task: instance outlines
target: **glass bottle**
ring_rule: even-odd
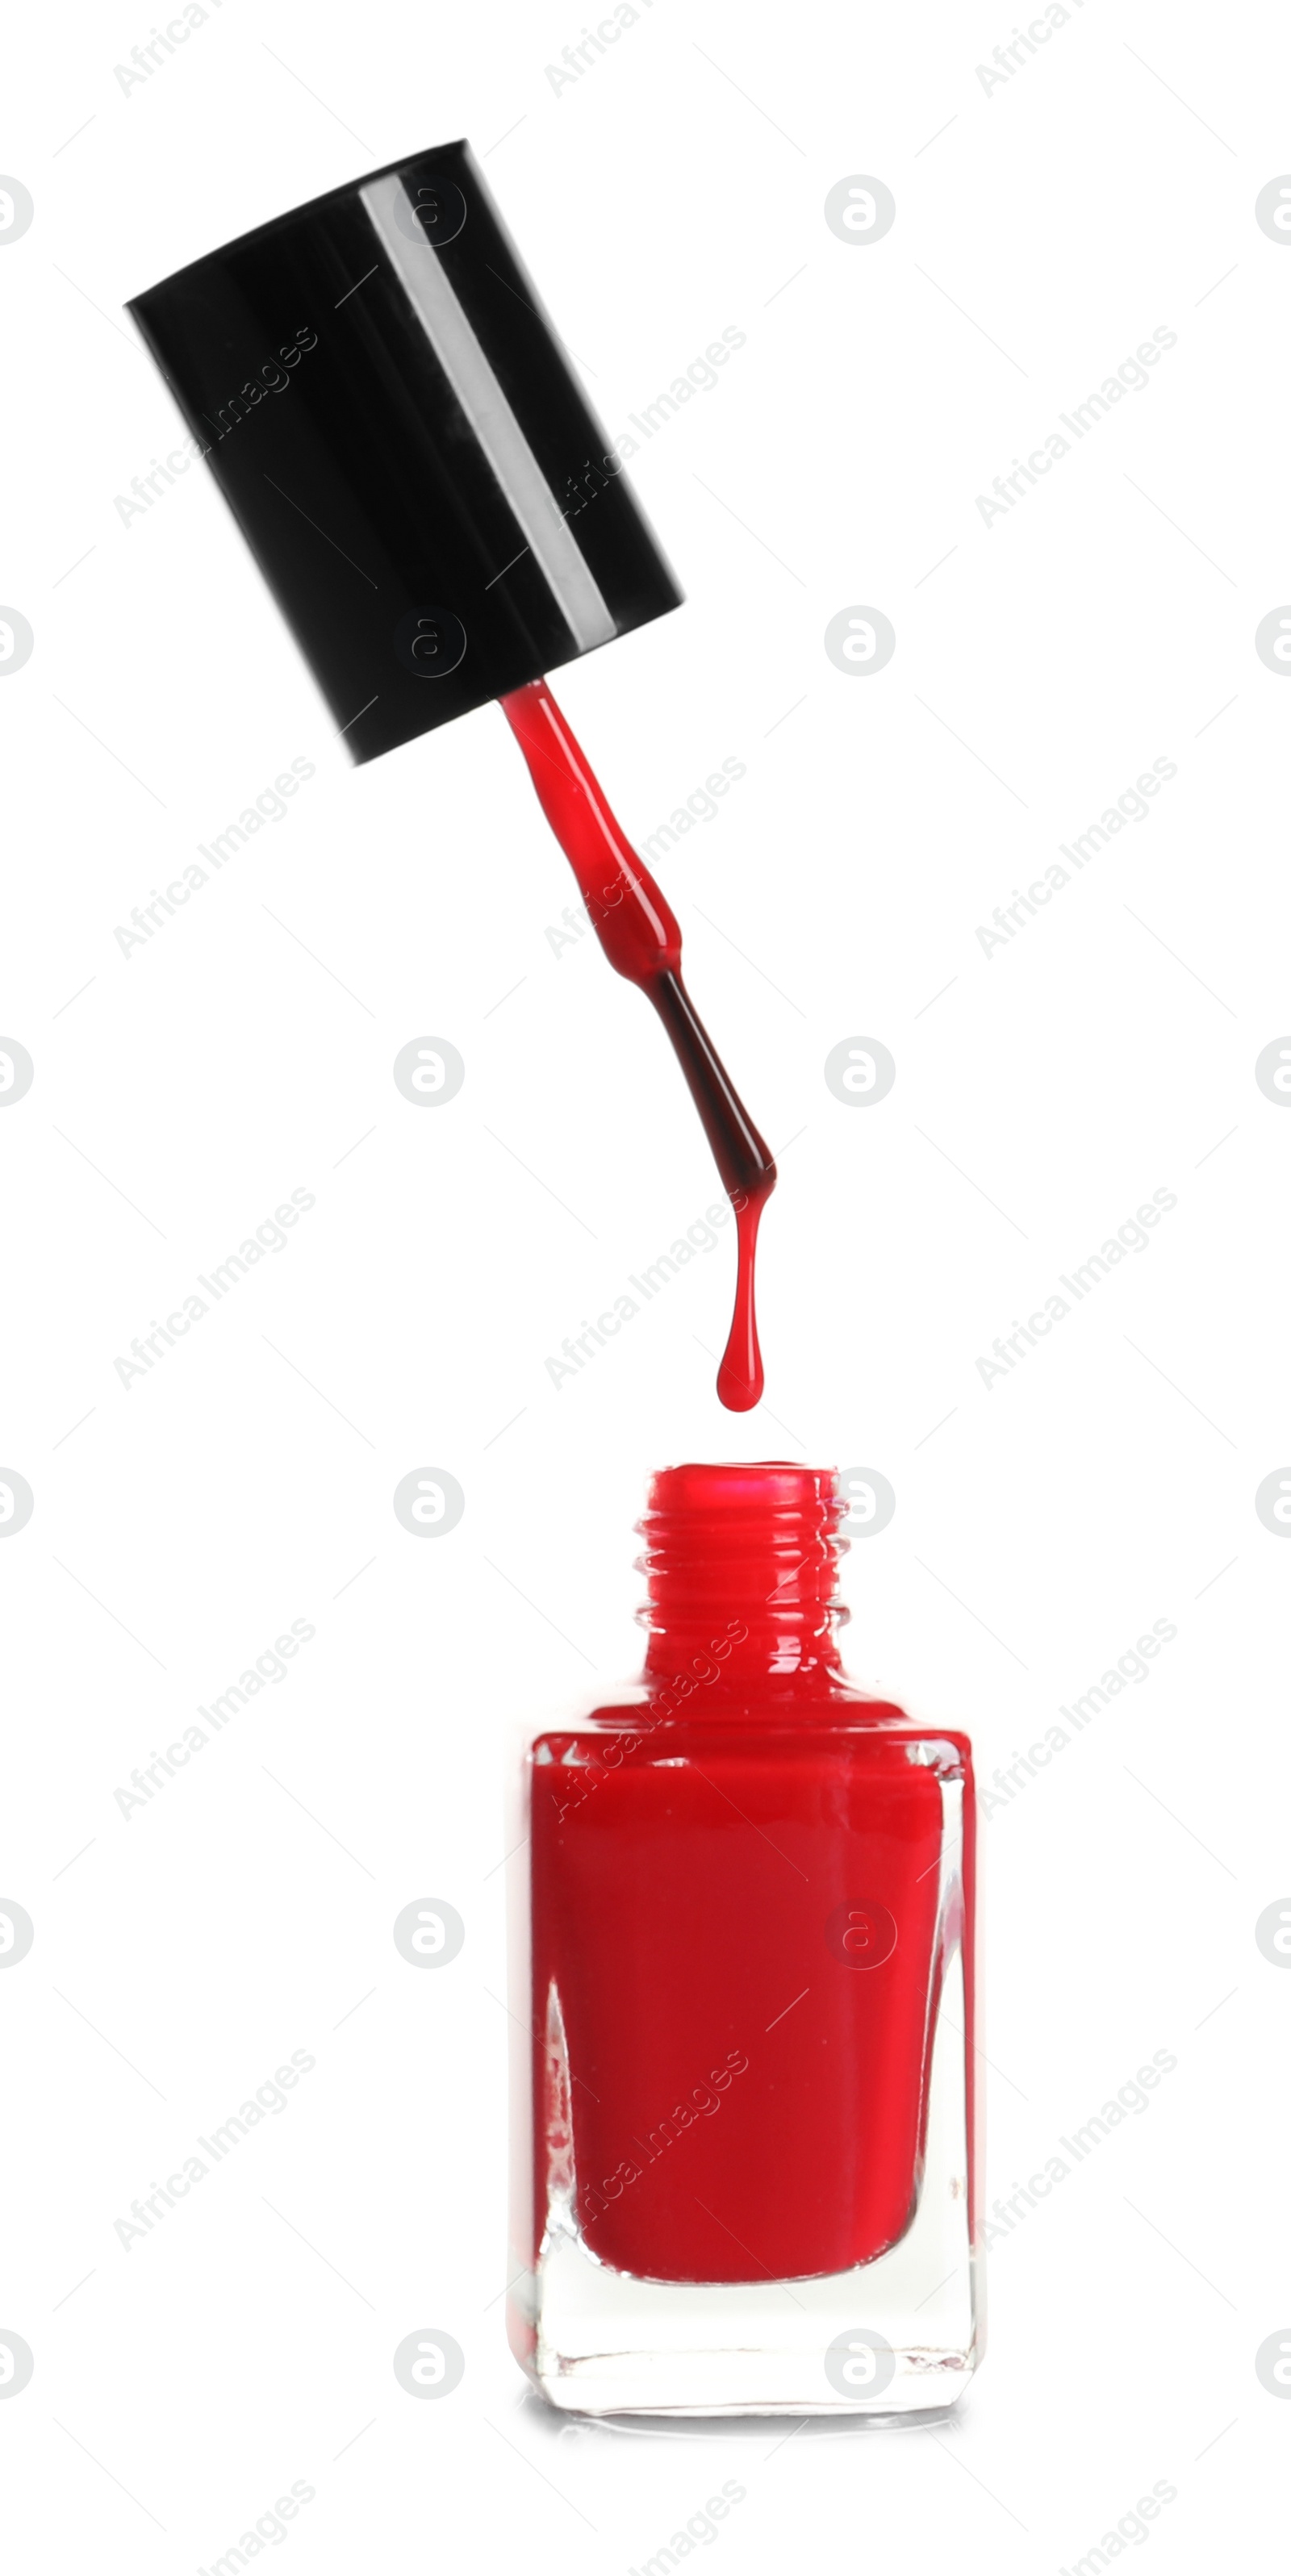
[[[968,1739],[915,1721],[846,1677],[838,1654],[835,1585],[843,1509],[834,1472],[774,1463],[669,1467],[652,1478],[643,1522],[647,1649],[642,1679],[535,1735],[526,1757],[513,1893],[515,2220],[508,2332],[520,2365],[554,2406],[586,2412],[916,2414],[947,2407],[964,2389],[981,2350],[974,2219],[972,1959],[973,1795]]]

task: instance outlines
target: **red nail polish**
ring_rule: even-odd
[[[717,1381],[719,1400],[732,1411],[749,1411],[761,1398],[765,1382],[754,1309],[756,1250],[761,1213],[778,1179],[774,1161],[728,1075],[682,981],[680,927],[653,875],[628,842],[578,741],[543,679],[503,697],[501,704],[526,760],[542,808],[577,878],[591,924],[612,967],[646,994],[663,1023],[698,1111],[737,1221],[737,1280],[734,1314]]]
[[[913,2413],[946,2407],[964,2388],[980,2352],[980,2295],[974,2269],[972,1959],[973,1791],[967,1738],[913,1720],[846,1677],[837,1647],[841,1503],[834,1472],[772,1464],[672,1467],[653,1477],[643,1523],[648,1647],[641,1681],[534,1738],[526,1763],[517,1934],[517,2221],[509,2331],[520,2364],[554,2404],[579,2411]]]

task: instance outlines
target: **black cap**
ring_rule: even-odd
[[[682,594],[533,287],[465,141],[405,159],[321,197],[197,261],[130,302],[130,309],[241,525],[357,761],[364,761],[537,677],[679,605]]]

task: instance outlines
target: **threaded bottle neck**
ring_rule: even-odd
[[[836,1631],[849,1614],[836,1598],[837,1567],[847,1543],[837,1535],[845,1511],[834,1470],[804,1468],[783,1461],[748,1464],[687,1464],[658,1471],[651,1479],[640,1529],[644,1544],[637,1565],[647,1578],[647,1603],[636,1615],[648,1632],[645,1673],[670,1676],[702,1659],[717,1667],[705,1679],[746,1683],[755,1676],[778,1681],[841,1670]]]

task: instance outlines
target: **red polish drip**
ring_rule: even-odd
[[[681,930],[660,888],[623,833],[580,746],[543,679],[501,698],[500,703],[524,754],[540,803],[575,875],[593,927],[612,967],[646,994],[663,1022],[694,1101],[737,1220],[738,1269],[734,1317],[717,1379],[718,1398],[729,1409],[744,1412],[759,1402],[765,1384],[755,1312],[755,1257],[760,1214],[777,1180],[775,1165],[694,1008],[681,977]]]
[[[717,1388],[720,1401],[731,1411],[747,1411],[760,1399],[765,1382],[755,1314],[755,1271],[757,1235],[767,1190],[759,1196],[746,1195],[736,1209],[737,1237],[737,1276],[735,1305],[726,1349],[718,1371]]]

